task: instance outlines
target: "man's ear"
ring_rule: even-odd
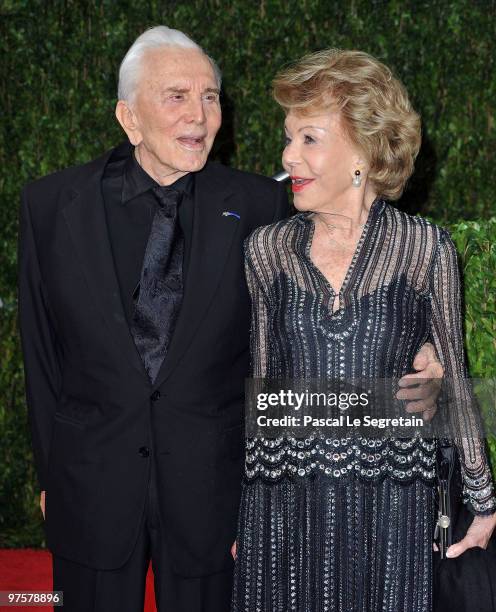
[[[126,101],[120,100],[116,104],[115,114],[116,118],[127,135],[129,140],[134,146],[138,146],[142,140],[142,135],[137,124],[137,122],[135,114]]]

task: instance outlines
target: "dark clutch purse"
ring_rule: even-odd
[[[462,502],[462,481],[458,454],[456,447],[446,442],[441,441],[438,447],[438,519],[434,535],[440,551],[434,553],[434,612],[496,612],[496,542],[494,533],[486,550],[478,547],[467,550],[459,557],[452,559],[446,558],[445,554],[448,547],[452,544],[463,539],[473,519],[472,515]]]

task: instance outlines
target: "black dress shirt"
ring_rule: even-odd
[[[144,255],[154,216],[158,206],[158,201],[152,190],[158,183],[140,166],[132,153],[125,158],[110,158],[104,175],[103,186],[106,215],[110,240],[123,303],[128,323],[132,320],[134,309],[133,297],[139,289],[139,283]],[[183,285],[186,279],[190,252],[194,213],[194,176],[190,173],[175,181],[171,186],[183,193],[178,210],[179,224],[185,238],[183,270]]]

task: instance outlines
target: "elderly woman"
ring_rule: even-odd
[[[404,87],[385,66],[365,53],[332,49],[310,54],[276,76],[274,96],[286,113],[283,164],[291,177],[296,216],[257,230],[246,241],[246,272],[253,304],[251,356],[253,376],[273,379],[344,378],[398,378],[411,371],[416,350],[429,338],[433,341],[447,376],[462,387],[466,373],[462,337],[459,281],[455,249],[448,232],[421,218],[404,214],[386,202],[400,197],[413,168],[421,141],[419,116],[413,110]],[[374,440],[310,437],[302,442],[288,436],[272,440],[257,437],[249,439],[238,534],[233,607],[234,612],[359,612],[424,612],[432,609],[432,544],[435,521],[435,443],[415,437],[405,445],[392,437]],[[485,547],[496,523],[496,504],[488,459],[482,442],[476,435],[459,445],[465,501],[474,516],[469,538],[452,546],[448,556],[456,556],[469,546]]]

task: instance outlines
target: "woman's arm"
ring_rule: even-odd
[[[456,249],[447,231],[443,230],[440,238],[431,280],[432,334],[436,350],[444,369],[450,402],[447,410],[447,414],[459,453],[462,473],[464,502],[475,517],[464,539],[448,548],[447,557],[456,557],[470,547],[479,546],[485,549],[496,524],[496,501],[491,471],[479,411],[470,387],[464,353],[460,280]]]
[[[456,249],[447,231],[443,230],[439,243],[431,281],[432,331],[435,346],[445,372],[447,386],[451,400],[448,410],[448,416],[459,452],[464,486],[464,500],[473,514],[487,514],[496,509],[496,502],[489,462],[485,447],[479,412],[471,391],[464,354],[460,281]]]
[[[250,375],[255,378],[264,378],[267,374],[268,345],[269,341],[268,336],[268,310],[267,297],[261,283],[253,257],[256,256],[256,242],[253,235],[247,239],[245,246],[245,273],[251,301],[250,357]]]

